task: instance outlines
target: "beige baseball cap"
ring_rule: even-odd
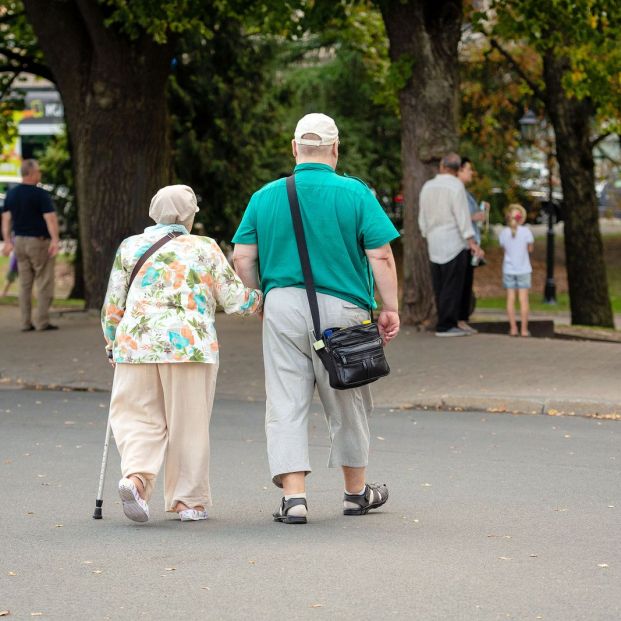
[[[338,141],[338,129],[333,119],[325,114],[319,113],[310,113],[301,118],[297,124],[294,135],[295,142],[302,145],[317,146],[331,145]],[[301,137],[307,134],[316,134],[320,139],[305,139]]]

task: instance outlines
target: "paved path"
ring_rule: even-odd
[[[119,476],[118,454],[112,448],[102,522],[91,520],[106,419],[108,394],[3,389],[0,398],[0,610],[11,610],[10,619],[44,618],[63,621],[152,619],[363,620],[378,619],[483,621],[544,619],[548,621],[616,621],[621,618],[621,562],[620,511],[621,425],[607,420],[492,414],[379,410],[372,421],[372,479],[388,482],[392,496],[383,511],[361,518],[342,517],[339,474],[325,468],[327,447],[325,426],[318,407],[311,421],[313,474],[309,478],[310,524],[296,527],[272,523],[270,516],[278,501],[278,493],[268,480],[261,404],[227,400],[217,401],[212,426],[212,481],[216,503],[206,523],[181,524],[164,513],[159,486],[152,502],[153,520],[140,526],[123,518],[113,489]]]
[[[621,419],[621,392],[619,378],[620,344],[548,339],[517,339],[501,336],[480,334],[473,337],[454,339],[439,339],[430,334],[404,329],[387,349],[387,356],[392,369],[390,376],[373,385],[375,403],[392,407],[438,407],[536,413],[594,414]],[[0,378],[7,382],[20,381],[27,384],[110,390],[113,373],[105,358],[98,318],[81,313],[68,314],[56,320],[62,330],[46,333],[21,333],[17,328],[17,308],[0,308]],[[231,317],[220,313],[216,319],[221,346],[221,361],[217,396],[256,400],[265,398],[259,319]]]

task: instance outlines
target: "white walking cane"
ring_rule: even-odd
[[[107,463],[108,451],[111,432],[110,417],[108,416],[106,432],[100,474],[98,491],[97,493],[95,509],[93,515],[93,519],[102,519],[103,492]]]

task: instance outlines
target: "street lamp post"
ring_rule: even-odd
[[[554,276],[555,234],[554,227],[556,216],[556,212],[555,205],[553,201],[553,193],[552,170],[553,160],[552,145],[548,143],[545,153],[547,162],[548,174],[548,200],[545,206],[545,211],[547,219],[546,270],[546,280],[544,290],[544,303],[551,304],[556,304],[556,288]],[[533,144],[537,137],[538,132],[541,128],[541,124],[532,110],[526,110],[519,122],[522,139],[529,144]]]

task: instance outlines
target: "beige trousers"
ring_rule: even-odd
[[[112,390],[110,409],[111,428],[121,457],[122,477],[137,475],[144,483],[146,501],[151,496],[157,475],[165,458],[165,472],[164,487],[166,511],[174,511],[177,503],[182,502],[190,507],[210,505],[209,462],[210,457],[209,428],[218,368],[218,364],[189,363],[136,364],[121,363],[116,365]]]
[[[18,264],[20,287],[19,301],[20,305],[22,329],[32,326],[32,295],[33,283],[36,287],[37,293],[37,309],[34,324],[37,329],[44,329],[49,323],[49,310],[54,296],[54,272],[55,258],[48,255],[50,240],[33,237],[15,236],[15,252]]]

